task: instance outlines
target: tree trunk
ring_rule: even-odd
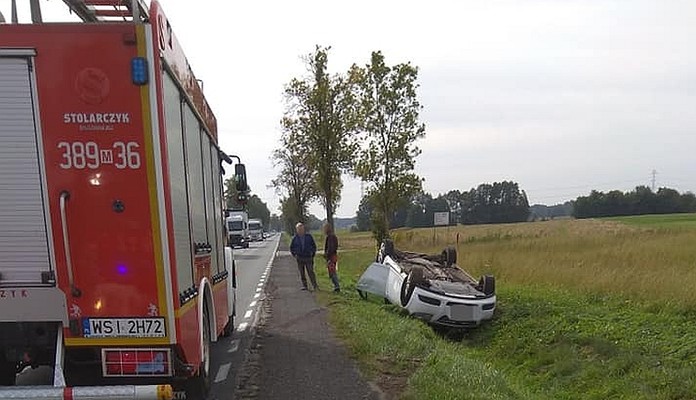
[[[329,211],[327,209],[327,222],[331,227],[335,229],[334,222],[334,215],[332,214],[328,214]]]
[[[326,212],[327,223],[333,228],[331,229],[335,229],[334,222],[334,215],[333,204],[331,200],[330,201],[330,196],[327,196],[325,204],[326,204],[325,210]]]

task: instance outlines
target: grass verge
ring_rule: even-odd
[[[513,279],[498,279],[498,307],[495,318],[489,323],[465,333],[437,332],[430,327],[405,315],[398,307],[384,304],[381,299],[360,300],[355,291],[355,283],[374,256],[372,244],[369,249],[342,251],[339,270],[343,291],[339,296],[328,292],[318,292],[319,301],[329,308],[331,321],[340,337],[344,340],[364,372],[384,389],[390,398],[423,399],[696,399],[696,311],[691,302],[669,301],[665,296],[647,297],[633,291],[612,290],[584,284],[584,280],[562,283],[554,279],[531,282],[518,278],[526,275],[524,270],[509,274]],[[530,240],[524,234],[512,238],[502,236],[478,241],[492,248],[469,246],[466,258],[481,259],[477,252],[504,249],[512,242]],[[597,222],[621,234],[636,235],[635,247],[642,247],[641,236],[655,234],[655,229],[641,230],[625,229],[612,223]],[[318,259],[316,264],[321,286],[331,287],[322,261]],[[566,235],[578,228],[571,225],[558,228],[554,235]],[[564,238],[538,238],[542,243],[569,243]],[[678,230],[664,233],[678,236],[691,233]],[[542,262],[547,253],[537,253],[537,260]],[[476,237],[486,237],[492,227],[486,227],[487,232]],[[341,241],[350,243],[350,237],[343,237]],[[531,262],[519,268],[532,268]]]

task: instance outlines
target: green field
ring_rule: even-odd
[[[668,228],[675,228],[679,227],[692,228],[696,228],[696,214],[691,213],[689,214],[668,214],[652,215],[632,216],[607,218],[607,220],[612,220],[626,224],[645,227]]]
[[[494,321],[467,333],[441,332],[407,316],[395,306],[385,305],[380,299],[360,300],[354,290],[355,282],[374,257],[374,244],[367,234],[341,234],[342,248],[339,271],[345,291],[341,294],[319,292],[319,299],[330,308],[332,323],[366,374],[386,390],[390,398],[430,399],[696,399],[696,293],[696,229],[689,228],[695,215],[649,216],[615,220],[572,220],[519,224],[395,231],[394,236],[398,248],[429,252],[441,250],[446,244],[455,244],[458,232],[460,264],[474,275],[495,273],[498,285],[498,307]],[[330,286],[324,268],[317,268],[325,288]]]

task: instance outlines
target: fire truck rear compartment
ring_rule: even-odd
[[[54,361],[56,340],[59,323],[37,322],[1,322],[0,327],[0,363],[5,364],[5,371],[11,370],[10,366],[11,364],[18,373],[27,366],[37,367],[38,366],[54,366]]]

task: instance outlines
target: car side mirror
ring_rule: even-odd
[[[238,192],[244,192],[248,191],[247,175],[246,174],[245,165],[240,163],[235,165],[235,176],[236,188]]]

